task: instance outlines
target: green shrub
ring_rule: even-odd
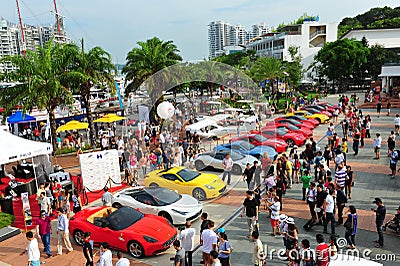
[[[2,228],[12,224],[14,221],[15,220],[15,216],[2,212],[0,212],[0,228]]]
[[[78,150],[74,147],[71,147],[67,148],[61,148],[56,150],[55,154],[58,155],[73,153],[76,153],[77,151]],[[91,145],[89,144],[84,144],[86,145],[82,147],[81,150],[84,151],[93,149]]]

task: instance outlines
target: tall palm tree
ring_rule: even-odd
[[[166,67],[170,66],[182,61],[182,57],[179,55],[179,51],[176,45],[171,41],[166,41],[160,40],[157,36],[144,42],[139,41],[138,43],[139,47],[134,48],[128,53],[126,58],[127,62],[121,73],[126,74],[126,80],[130,80],[132,81],[127,87],[127,92],[134,91],[146,80],[154,74]]]
[[[6,114],[10,114],[16,105],[22,105],[23,113],[31,111],[34,108],[48,111],[49,117],[53,149],[57,150],[55,115],[55,109],[59,106],[64,106],[72,104],[72,96],[70,91],[60,81],[64,79],[68,63],[68,57],[62,44],[54,43],[52,40],[46,44],[44,48],[38,47],[36,52],[28,51],[25,59],[22,55],[9,56],[3,57],[0,61],[0,63],[7,63],[15,67],[15,71],[5,73],[0,76],[0,80],[16,82],[15,86],[4,89],[0,95],[0,105],[5,108]]]
[[[274,88],[273,86],[277,80],[277,79],[282,77],[283,75],[282,64],[281,60],[275,58],[269,57],[261,57],[257,59],[257,60],[252,66],[250,69],[249,73],[254,80],[259,81],[265,80],[269,80],[274,94]]]
[[[66,44],[65,49],[70,54],[69,61],[69,69],[65,76],[64,83],[69,85],[76,92],[80,94],[87,116],[89,127],[90,138],[93,145],[94,135],[95,133],[93,123],[93,117],[90,105],[90,89],[94,86],[102,86],[106,85],[114,90],[115,86],[113,75],[116,71],[116,67],[112,62],[110,54],[98,46],[91,49],[87,52],[85,52],[83,38],[81,41],[81,47],[79,47],[75,44]]]

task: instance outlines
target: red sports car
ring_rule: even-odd
[[[270,129],[266,129],[262,130],[262,132],[254,130],[250,133],[257,134],[262,134],[264,137],[269,138],[278,138],[282,139],[291,147],[295,145],[300,146],[306,143],[307,138],[302,135],[303,134],[290,133],[281,129],[275,129],[268,128]]]
[[[250,134],[248,135],[242,136],[235,138],[230,139],[230,142],[241,141],[245,141],[250,143],[256,146],[269,146],[275,148],[275,150],[279,153],[285,152],[288,146],[288,145],[284,140],[277,138],[267,138],[262,135],[258,134]]]
[[[175,227],[163,217],[148,214],[144,214],[139,211],[127,206],[122,207],[118,209],[104,206],[100,207],[91,207],[83,210],[74,215],[70,220],[69,227],[74,239],[77,244],[82,245],[84,240],[83,236],[84,232],[91,232],[91,238],[96,245],[106,240],[112,249],[127,251],[135,258],[152,255],[162,252],[168,249],[176,238],[177,232]]]
[[[312,130],[316,127],[313,124],[309,123],[302,123],[295,121],[287,119],[279,119],[272,122],[270,122],[266,124],[267,126],[272,125],[278,126],[285,125],[290,125],[310,130]]]
[[[283,117],[286,119],[292,121],[296,121],[300,123],[309,123],[313,125],[315,129],[319,124],[318,120],[311,118],[306,118],[302,116],[298,116],[292,115],[294,116],[289,116]]]
[[[313,131],[307,128],[303,128],[287,123],[289,124],[283,124],[267,125],[267,126],[262,128],[262,130],[267,129],[283,129],[284,131],[293,133],[300,134],[307,138],[310,137],[312,137],[313,133]]]

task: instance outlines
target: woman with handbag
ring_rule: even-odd
[[[349,208],[348,212],[349,212],[347,219],[344,224],[345,229],[346,227],[345,238],[348,244],[348,247],[346,248],[353,249],[355,248],[355,236],[357,232],[358,214],[356,213],[356,209],[354,206],[350,205]]]
[[[219,239],[218,252],[218,258],[221,264],[221,266],[229,266],[230,264],[229,258],[230,256],[231,251],[231,247],[228,240],[227,235],[224,233],[222,232],[218,234]]]

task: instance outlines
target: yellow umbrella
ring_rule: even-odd
[[[119,116],[115,114],[108,114],[106,115],[101,118],[95,120],[92,122],[96,122],[99,123],[97,122],[109,123],[122,120],[126,119],[125,117]]]
[[[87,129],[88,127],[88,123],[76,121],[77,120],[73,120],[57,128],[56,132],[58,132],[70,130]]]

